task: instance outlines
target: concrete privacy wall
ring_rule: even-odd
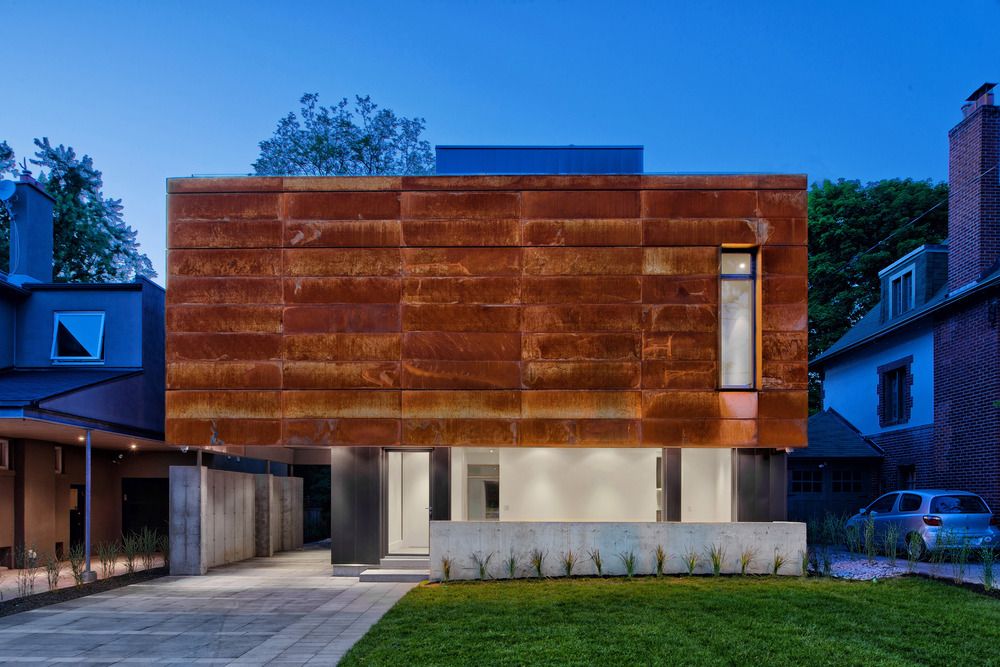
[[[298,548],[302,545],[302,478],[284,478],[187,466],[171,466],[170,471],[170,514],[171,574],[178,575],[204,574],[208,568],[262,555],[270,556],[276,551]]]
[[[666,573],[687,572],[683,557],[692,551],[700,557],[695,573],[712,572],[708,549],[720,545],[725,551],[722,573],[739,573],[739,556],[745,549],[754,549],[755,556],[747,572],[760,574],[771,573],[776,552],[786,560],[778,574],[801,575],[801,555],[806,549],[806,524],[789,522],[689,523],[663,522],[633,523],[598,522],[457,522],[433,521],[430,532],[430,566],[432,579],[442,579],[442,558],[452,558],[451,579],[475,579],[479,574],[472,554],[484,557],[493,554],[489,568],[490,575],[497,578],[507,578],[507,570],[503,561],[513,553],[518,560],[517,577],[534,576],[530,555],[536,548],[546,553],[543,570],[544,576],[565,576],[561,558],[571,550],[577,558],[574,574],[585,575],[597,574],[588,553],[596,548],[601,553],[604,574],[619,575],[626,573],[620,554],[633,552],[637,559],[636,574],[651,574],[656,571],[655,550],[659,545],[669,554],[664,569]]]
[[[256,533],[256,557],[269,557],[276,552],[300,548],[303,543],[303,479],[294,477],[276,477],[265,474],[255,476],[255,501],[257,528]]]

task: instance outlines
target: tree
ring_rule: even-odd
[[[907,253],[926,243],[938,243],[947,237],[948,215],[947,204],[948,184],[906,179],[888,179],[862,185],[859,180],[841,180],[812,185],[809,195],[809,356],[813,358],[828,348],[880,301],[879,271]],[[819,408],[818,377],[810,376],[810,407]]]
[[[0,270],[5,270],[8,265],[9,249],[10,213],[5,205],[0,204]],[[16,162],[14,152],[6,141],[0,141],[0,179],[16,175]]]
[[[433,172],[433,159],[429,142],[420,138],[425,126],[425,119],[397,116],[391,109],[381,109],[368,97],[357,96],[352,110],[346,97],[332,107],[318,106],[318,94],[304,94],[300,101],[300,118],[293,111],[280,120],[272,137],[260,142],[260,157],[252,164],[258,175],[304,175],[313,176],[336,175],[425,174]]]
[[[31,163],[42,168],[38,181],[54,199],[53,275],[55,280],[63,282],[101,282],[132,281],[136,276],[156,277],[148,256],[140,251],[136,232],[124,222],[122,200],[106,198],[102,192],[103,184],[101,172],[95,168],[89,155],[78,159],[72,147],[52,146],[47,138],[34,140],[37,150]]]

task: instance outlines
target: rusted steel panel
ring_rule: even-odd
[[[807,234],[805,180],[800,175],[514,176],[172,179],[168,184],[167,431],[171,443],[225,446],[620,446],[795,447],[804,445],[807,410]],[[734,245],[758,247],[761,273],[760,387],[753,391],[719,391],[719,249]]]

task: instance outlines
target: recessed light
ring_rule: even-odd
[[[131,443],[130,445],[130,449],[132,450],[136,450],[137,449],[137,445],[135,443]]]
[[[85,436],[81,436],[83,435],[77,437],[78,441],[82,441],[81,442],[85,440]]]
[[[744,269],[746,268],[746,264],[744,263],[740,263],[739,268]]]

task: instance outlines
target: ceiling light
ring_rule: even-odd
[[[82,441],[81,442],[85,440],[85,436],[81,436],[83,435],[77,437],[78,441]]]
[[[130,445],[130,449],[132,450],[136,450],[137,449],[137,445],[135,443],[131,443]]]
[[[744,263],[740,263],[739,266],[740,269],[744,269],[746,268],[746,264]]]

